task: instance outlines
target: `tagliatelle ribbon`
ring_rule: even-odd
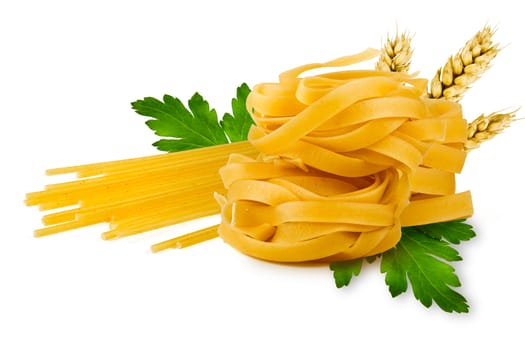
[[[222,220],[218,232],[224,241],[246,254],[260,259],[282,262],[329,261],[346,260],[378,254],[394,247],[401,237],[401,226],[419,225],[468,217],[473,213],[470,192],[455,193],[455,174],[461,171],[466,158],[463,146],[467,136],[467,122],[462,116],[460,105],[454,102],[430,99],[425,96],[426,81],[403,73],[368,71],[344,71],[305,77],[298,77],[314,68],[347,66],[373,57],[378,53],[374,50],[367,50],[359,54],[341,58],[322,64],[305,65],[280,74],[280,82],[257,84],[247,98],[247,108],[256,123],[249,132],[249,141],[261,154],[255,158],[233,155],[220,172],[226,191],[225,195],[215,195],[221,207]]]

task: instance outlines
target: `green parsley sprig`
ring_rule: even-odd
[[[132,107],[138,114],[152,118],[146,121],[147,126],[159,136],[164,137],[153,144],[159,151],[174,152],[246,140],[249,128],[254,122],[245,107],[247,97],[250,91],[248,84],[243,84],[237,88],[237,96],[232,101],[232,114],[226,113],[219,122],[215,109],[210,109],[209,104],[200,94],[195,93],[188,102],[189,109],[185,107],[181,100],[165,94],[162,101],[152,97],[148,97],[131,103]]]
[[[459,287],[461,283],[453,267],[448,263],[462,260],[457,250],[449,245],[472,239],[475,235],[472,227],[463,220],[455,220],[453,221],[418,226],[402,227],[402,238],[395,247],[385,252],[381,256],[380,272],[385,273],[385,281],[392,296],[395,297],[407,291],[409,280],[414,295],[424,306],[430,307],[434,301],[443,310],[449,312],[468,312],[469,307],[465,298],[451,287]],[[331,263],[330,267],[334,273],[334,277],[337,287],[348,286],[352,277],[359,275],[363,259],[359,259],[352,261]]]

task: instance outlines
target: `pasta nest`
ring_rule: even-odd
[[[356,55],[342,57],[322,64],[307,64],[282,73],[277,83],[263,83],[256,85],[247,100],[247,107],[256,124],[249,131],[249,141],[260,153],[256,159],[233,153],[220,173],[226,191],[225,195],[215,194],[221,208],[222,221],[218,232],[224,241],[245,254],[261,259],[279,262],[297,262],[347,260],[379,254],[395,246],[401,236],[401,227],[458,219],[473,215],[470,192],[456,193],[455,175],[461,171],[466,158],[463,148],[467,135],[467,122],[458,103],[426,97],[426,80],[404,73],[363,70],[347,70],[301,76],[312,69],[341,67],[369,59],[377,54],[376,50],[367,50]]]

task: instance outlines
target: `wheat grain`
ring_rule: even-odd
[[[487,71],[492,60],[500,50],[498,44],[493,42],[492,38],[495,32],[491,27],[486,26],[466,43],[464,47],[455,55],[450,57],[444,66],[438,70],[429,85],[429,97],[434,98],[443,98],[453,101],[459,101],[464,93],[469,89],[471,84],[475,82],[483,73]]]
[[[482,115],[477,118],[468,125],[467,134],[467,140],[464,146],[465,151],[469,151],[479,147],[481,143],[491,139],[505,129],[510,126],[511,122],[515,120],[516,110],[508,113],[502,113],[498,112],[487,115]]]
[[[400,35],[397,32],[394,38],[387,37],[387,41],[383,46],[380,56],[376,65],[376,69],[381,71],[404,72],[408,72],[410,65],[413,51],[411,48],[411,42],[412,36],[405,32]]]

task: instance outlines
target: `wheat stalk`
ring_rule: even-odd
[[[467,91],[472,83],[479,79],[482,74],[487,71],[492,60],[500,50],[498,44],[492,42],[492,37],[495,31],[490,26],[486,26],[471,39],[466,44],[456,55],[450,57],[445,65],[439,69],[430,83],[429,90],[429,97],[434,98],[443,98],[453,101],[459,101],[464,93]]]
[[[376,65],[376,69],[381,71],[404,72],[408,72],[410,65],[413,51],[411,48],[411,41],[412,37],[405,32],[400,35],[397,32],[394,38],[387,37],[387,41],[383,46],[380,56]]]
[[[510,126],[511,122],[515,120],[517,110],[507,113],[502,113],[498,112],[487,115],[482,115],[477,118],[468,125],[467,134],[467,140],[463,148],[468,151],[479,147],[481,143],[491,139],[505,129]]]

